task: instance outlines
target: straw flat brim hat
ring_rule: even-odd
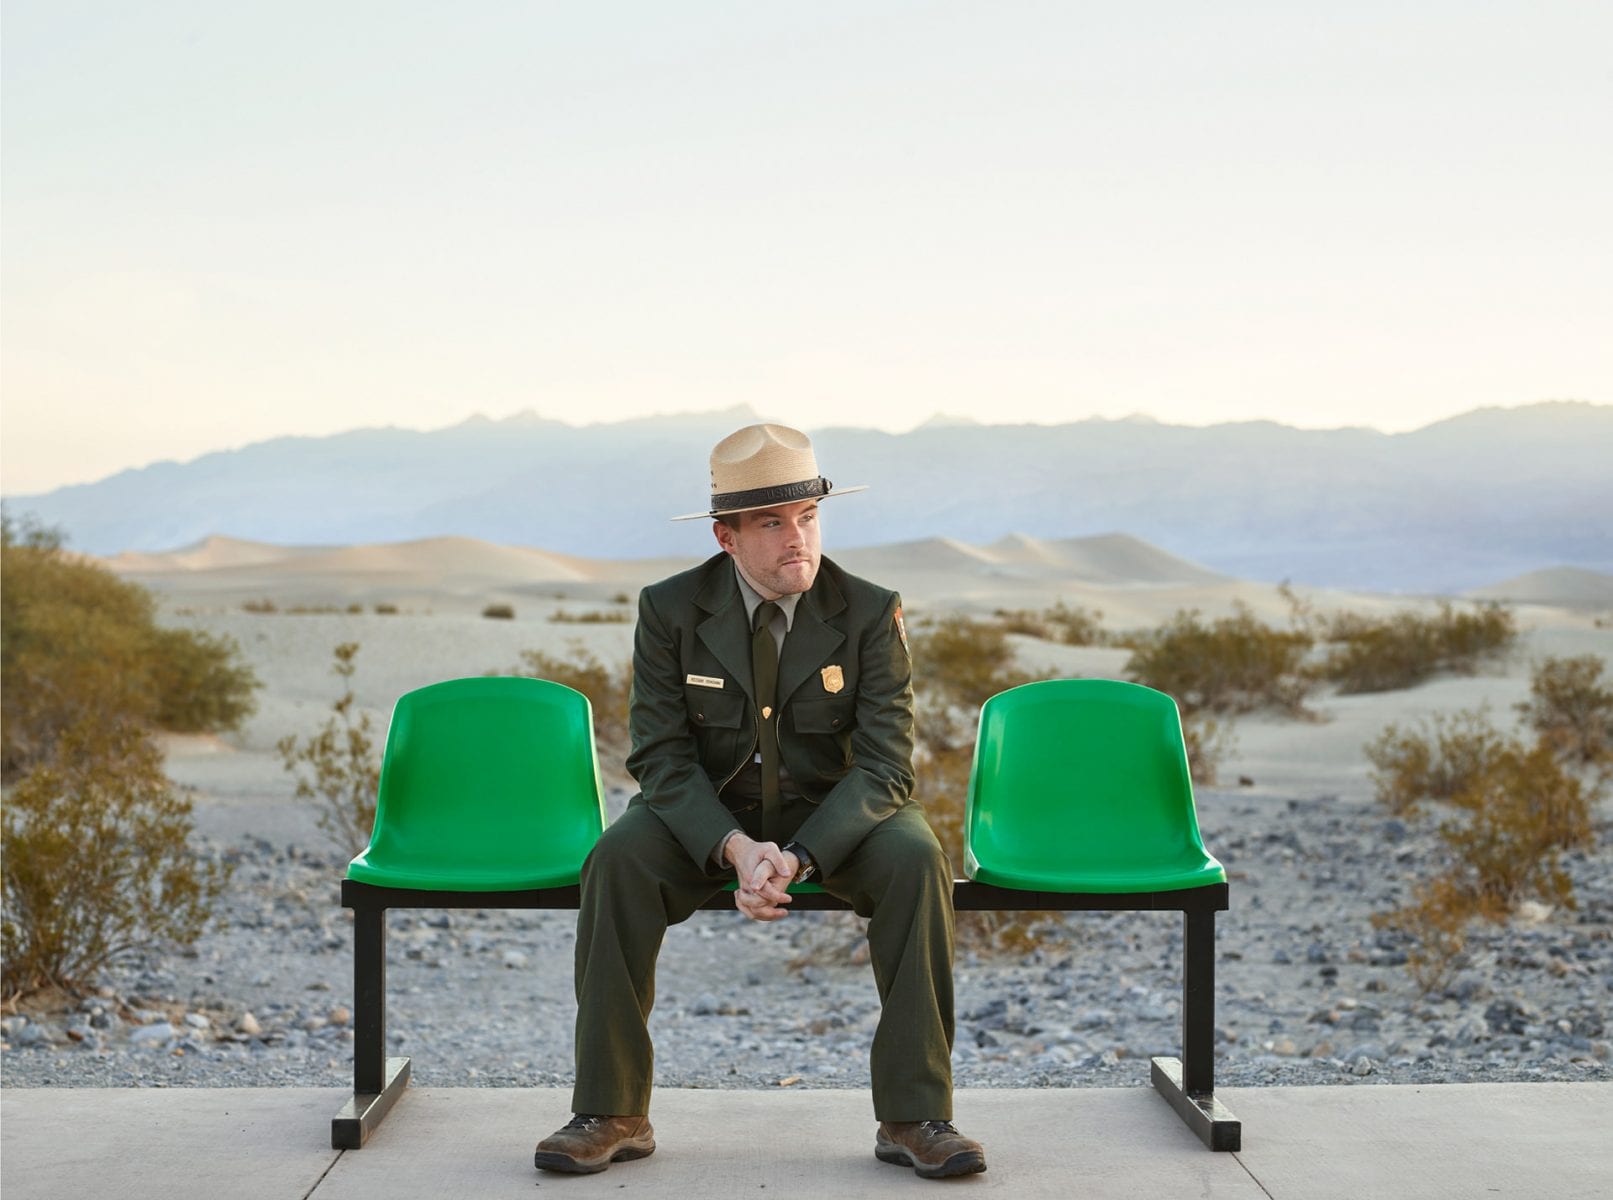
[[[710,455],[711,491],[709,511],[675,516],[673,520],[707,519],[737,513],[867,490],[866,485],[837,488],[820,474],[811,442],[805,433],[778,424],[757,424],[740,429],[719,442]]]

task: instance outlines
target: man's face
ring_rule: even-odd
[[[721,547],[734,558],[746,577],[766,599],[805,592],[811,588],[819,568],[821,554],[817,499],[736,514],[738,529],[719,521],[714,524],[714,532]]]

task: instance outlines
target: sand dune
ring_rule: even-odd
[[[214,535],[173,551],[157,553],[126,551],[102,561],[119,574],[161,573],[179,570],[202,571],[233,567],[256,566],[280,562],[319,552],[317,547],[284,546],[218,535]]]
[[[269,598],[280,604],[320,605],[386,601],[429,607],[439,600],[478,603],[488,598],[502,599],[534,589],[588,585],[612,577],[607,565],[524,547],[504,546],[465,537],[438,537],[398,543],[324,548],[281,548],[220,538],[165,554],[121,555],[106,561],[108,566],[170,596],[191,601]]]
[[[1117,533],[1093,537],[1064,539],[1047,545],[1058,554],[1063,565],[1079,569],[1082,577],[1092,581],[1131,585],[1140,584],[1188,584],[1229,582],[1228,577],[1129,535]]]
[[[949,538],[938,537],[879,546],[844,549],[832,549],[828,551],[835,560],[856,573],[878,576],[882,567],[884,571],[935,571],[958,570],[973,572],[996,564],[1000,561],[988,550]]]
[[[354,546],[279,564],[281,571],[327,575],[362,576],[379,574],[428,576],[434,574],[453,580],[484,579],[521,583],[576,582],[592,580],[596,576],[595,563],[530,548],[499,545],[467,537],[439,537],[399,543]]]
[[[1560,566],[1532,572],[1465,593],[1469,598],[1506,601],[1583,609],[1613,609],[1613,575],[1578,567]]]
[[[122,554],[105,561],[114,571],[137,579],[179,603],[224,603],[267,598],[284,607],[387,602],[436,611],[474,611],[487,602],[576,601],[597,604],[697,562],[709,552],[705,542],[694,538],[690,556],[634,560],[589,559],[465,537],[436,537],[405,542],[337,547],[286,547],[219,536],[163,554]],[[1274,585],[1233,579],[1131,536],[1115,534],[1048,541],[1016,533],[984,547],[945,537],[829,551],[845,568],[900,590],[911,609],[989,611],[999,608],[1040,608],[1060,601],[1101,610],[1112,627],[1152,624],[1188,607],[1215,615],[1245,603],[1266,619],[1284,620],[1289,605]],[[1613,607],[1613,576],[1562,566],[1520,577],[1468,595],[1580,611]],[[1308,594],[1317,607],[1376,611],[1417,601],[1396,597],[1314,590]]]

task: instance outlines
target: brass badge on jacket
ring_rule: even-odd
[[[831,665],[823,668],[820,672],[825,690],[830,693],[838,693],[845,687],[842,667],[838,665]]]

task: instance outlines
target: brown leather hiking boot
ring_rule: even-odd
[[[950,1121],[923,1121],[919,1122],[881,1122],[876,1135],[876,1156],[880,1161],[912,1167],[919,1176],[925,1178],[940,1178],[986,1171],[986,1165],[983,1148],[980,1143],[959,1133]]]
[[[537,1169],[567,1173],[595,1173],[603,1171],[613,1162],[646,1157],[655,1151],[653,1130],[647,1117],[576,1114],[566,1126],[537,1144],[534,1162]]]

